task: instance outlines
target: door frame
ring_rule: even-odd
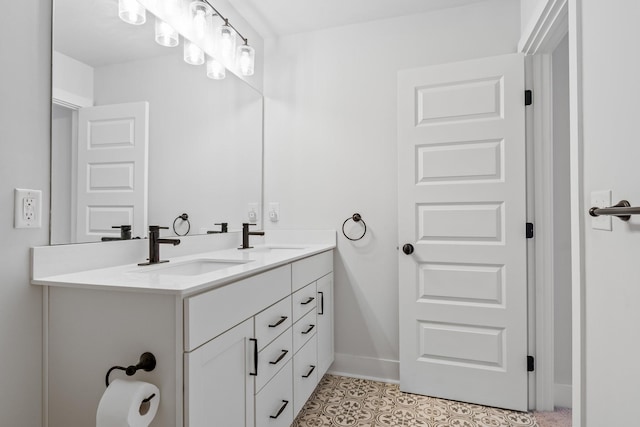
[[[550,172],[553,165],[552,144],[552,83],[551,54],[563,37],[568,34],[569,44],[570,125],[571,253],[572,310],[572,388],[573,426],[583,425],[585,405],[584,339],[582,335],[585,328],[583,268],[584,262],[583,231],[582,126],[580,0],[546,0],[538,12],[538,18],[524,31],[517,50],[529,57],[527,72],[528,84],[532,84],[535,99],[530,126],[527,130],[527,136],[533,143],[530,151],[536,160],[532,165],[534,214],[536,221],[535,249],[531,260],[534,288],[529,294],[534,296],[529,306],[534,319],[530,327],[532,347],[538,360],[534,377],[535,402],[530,407],[540,410],[552,410],[554,402],[553,287],[553,221],[552,176]]]

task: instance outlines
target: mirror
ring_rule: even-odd
[[[102,237],[119,237],[120,231],[110,227],[128,224],[133,225],[132,236],[145,237],[147,225],[169,226],[165,235],[173,235],[174,220],[178,234],[199,234],[221,229],[215,223],[228,222],[230,231],[239,229],[242,222],[246,222],[250,204],[256,203],[256,212],[262,201],[262,130],[263,104],[262,95],[245,81],[228,71],[225,80],[207,79],[205,66],[189,65],[183,61],[183,39],[177,47],[166,48],[154,43],[154,17],[148,12],[146,24],[135,26],[118,19],[118,0],[55,0],[53,19],[52,160],[51,244],[100,241]],[[177,217],[184,213],[188,214],[189,223]]]

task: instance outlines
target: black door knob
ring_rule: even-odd
[[[413,253],[414,251],[414,246],[411,244],[408,243],[404,245],[402,249],[405,254],[409,255]]]

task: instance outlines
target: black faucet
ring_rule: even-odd
[[[159,248],[160,244],[171,244],[175,246],[180,244],[180,239],[176,239],[162,238],[159,237],[160,229],[168,229],[168,227],[162,227],[156,225],[152,226],[149,226],[149,255],[148,262],[144,263],[139,263],[140,266],[149,265],[168,262],[168,260],[160,260]]]
[[[112,226],[113,229],[120,229],[120,237],[102,237],[101,240],[104,241],[128,240],[132,239],[131,238],[131,225],[121,225],[119,226]]]
[[[224,222],[222,223],[216,223],[213,225],[219,225],[221,226],[221,230],[217,231],[207,231],[207,234],[212,234],[227,233],[228,231],[228,223]]]
[[[243,223],[243,228],[242,247],[238,248],[239,249],[245,249],[252,248],[252,246],[249,246],[249,236],[253,235],[257,235],[262,236],[265,234],[264,231],[249,232],[249,228],[250,226],[254,226],[257,224]]]

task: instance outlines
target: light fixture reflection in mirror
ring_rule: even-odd
[[[162,20],[156,17],[155,24],[155,38],[156,42],[162,46],[169,47],[176,47],[179,43],[179,33],[168,24]]]
[[[184,40],[184,61],[191,65],[202,65],[204,62],[204,52],[194,43],[188,40]]]
[[[137,0],[119,0],[119,16],[123,21],[133,25],[143,25],[146,21],[146,10],[143,6],[139,4]]]
[[[210,79],[219,80],[224,79],[226,75],[226,70],[224,66],[220,62],[213,58],[207,58],[207,75]]]

